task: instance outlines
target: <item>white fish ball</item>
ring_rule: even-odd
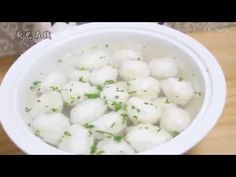
[[[59,149],[75,154],[90,154],[90,149],[93,144],[94,140],[93,136],[91,135],[87,129],[77,124],[73,124],[65,131],[63,136],[62,141],[59,145]]]
[[[58,92],[54,91],[55,92],[49,92],[45,93],[34,101],[31,111],[28,113],[33,117],[43,114],[57,112],[61,112],[63,108],[63,101],[61,96]]]
[[[160,85],[159,81],[151,77],[146,77],[144,78],[140,78],[133,80],[132,80],[128,82],[128,89],[129,93],[133,96],[137,96],[146,99],[152,99],[158,96],[158,95],[160,91]]]
[[[97,51],[90,52],[89,54],[85,54],[78,62],[78,66],[77,67],[81,68],[85,68],[91,70],[107,65],[109,56],[107,52],[103,51],[95,50]]]
[[[73,70],[69,70],[67,75],[69,80],[72,81],[81,81],[88,82],[89,80],[90,72],[87,70],[81,69],[83,70],[71,69]]]
[[[160,109],[155,106],[151,101],[143,99],[136,97],[132,97],[128,100],[127,105],[127,113],[129,117],[129,118],[134,124],[143,123],[148,123],[155,124],[159,121],[161,112]]]
[[[61,136],[62,136],[64,131],[68,128],[69,124],[69,119],[61,113],[52,113],[54,114],[42,115],[41,115],[37,117],[33,120],[31,124],[33,129],[34,130],[36,135],[41,137],[43,140],[53,145],[58,145],[58,144],[60,141]]]
[[[85,124],[95,120],[101,116],[106,112],[107,108],[107,107],[104,102],[100,99],[87,99],[89,100],[85,100],[78,104],[72,109],[70,115],[71,113],[71,122],[73,123],[77,123],[81,125],[85,125]]]
[[[89,78],[90,82],[94,85],[101,85],[105,83],[107,81],[115,81],[117,80],[118,72],[116,68],[112,66],[107,66],[109,65],[105,66],[104,66],[100,68],[96,69],[91,72],[91,74]]]
[[[63,85],[67,82],[66,76],[61,72],[57,71],[55,71],[50,73],[49,73],[42,82],[41,85],[41,91],[44,92],[56,89],[60,90]]]
[[[127,81],[138,78],[147,77],[149,74],[149,68],[147,64],[145,62],[141,61],[136,61],[130,60],[122,63],[119,71],[121,78]]]
[[[126,141],[122,140],[121,142],[117,142],[111,139],[105,139],[100,141],[99,141],[97,145],[98,153],[100,150],[101,154],[113,155],[120,154],[133,154],[136,152],[133,149]]]
[[[103,99],[110,109],[117,111],[123,108],[123,107],[127,100],[129,96],[128,92],[118,85],[116,84],[110,84],[106,86],[105,86],[101,92],[100,97],[102,99]]]
[[[79,102],[85,99],[85,94],[92,93],[96,93],[98,92],[96,88],[91,86],[89,83],[80,82],[76,81],[72,81],[65,85],[64,85],[61,91],[61,96],[62,94],[63,99],[66,104],[74,106],[75,105]]]
[[[157,98],[153,100],[152,99],[153,104],[157,106],[157,107],[161,109],[161,113],[162,112],[173,107],[177,107],[178,106],[171,101],[171,100],[166,97],[159,97]]]
[[[174,78],[170,78],[161,82],[161,87],[166,96],[172,100],[175,103],[179,105],[184,106],[191,101],[194,95],[194,91],[192,86],[190,82],[188,81],[183,81],[185,80],[179,81],[178,79]]]
[[[172,137],[169,133],[164,130],[159,128],[158,126],[154,126],[150,124],[139,124],[139,125],[131,127],[128,130],[127,128],[127,133],[126,138],[128,143],[138,152],[142,152],[158,146],[166,142],[172,138]]]
[[[94,137],[97,137],[95,138],[100,139],[104,137],[110,136],[110,134],[119,134],[125,129],[126,125],[126,121],[123,119],[122,114],[124,112],[110,112],[106,114],[105,114],[99,118],[92,122],[91,123],[94,127],[92,130]]]
[[[120,66],[122,62],[129,60],[142,60],[143,58],[142,54],[141,53],[141,52],[129,49],[122,49],[124,50],[120,50],[115,52],[114,53],[111,57],[109,61],[110,63],[111,64],[115,66]]]
[[[158,59],[152,59],[149,63],[149,64],[151,75],[159,79],[164,79],[166,78],[175,76],[178,72],[178,70],[177,66],[173,60],[169,58],[162,58]]]
[[[180,132],[184,130],[189,124],[191,121],[191,120],[190,116],[188,112],[182,109],[177,107],[173,107],[173,108],[168,109],[163,112],[161,116],[160,124],[161,128],[162,128],[169,132]]]

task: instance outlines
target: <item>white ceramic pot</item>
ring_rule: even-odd
[[[182,33],[167,27],[151,23],[88,23],[59,33],[52,36],[52,40],[45,40],[40,42],[21,55],[9,70],[2,81],[0,93],[0,116],[2,125],[4,129],[13,142],[27,154],[67,154],[47,144],[32,134],[23,120],[26,115],[24,108],[23,99],[25,95],[25,91],[38,73],[45,70],[55,63],[56,59],[80,47],[97,41],[110,40],[121,40],[126,39],[155,44],[167,49],[173,53],[190,67],[197,75],[200,81],[203,92],[204,99],[201,108],[191,124],[187,129],[178,136],[162,145],[142,153],[143,154],[182,154],[198,143],[213,128],[220,116],[224,107],[226,95],[226,86],[224,76],[222,71],[214,56],[202,45],[198,42],[190,37]]]

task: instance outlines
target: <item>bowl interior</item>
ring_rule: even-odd
[[[200,69],[197,64],[188,53],[181,48],[174,44],[169,41],[162,36],[154,36],[143,33],[125,32],[120,32],[116,31],[108,32],[103,31],[83,36],[77,35],[70,39],[62,40],[56,44],[44,49],[40,54],[35,55],[35,57],[28,62],[32,63],[26,67],[19,77],[17,84],[17,91],[15,100],[18,106],[16,107],[15,111],[19,117],[24,118],[27,123],[29,116],[24,112],[25,100],[30,91],[29,89],[34,80],[42,80],[44,73],[50,72],[55,66],[61,64],[56,61],[65,55],[73,51],[86,50],[84,51],[91,50],[95,46],[102,49],[107,50],[111,52],[117,49],[123,49],[130,48],[139,50],[143,52],[147,59],[151,59],[155,57],[169,56],[174,58],[180,70],[184,72],[180,73],[186,80],[191,80],[196,90],[201,90],[204,94],[205,87],[205,83]],[[196,96],[193,100],[194,103],[189,104],[187,108],[193,116],[197,116],[196,115],[200,109],[203,97],[198,97]],[[110,46],[106,49],[107,44]]]

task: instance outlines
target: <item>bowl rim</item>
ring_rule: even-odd
[[[125,31],[129,30],[139,32],[158,34],[170,39],[196,57],[202,58],[207,58],[204,63],[209,71],[206,73],[203,72],[203,77],[205,80],[208,76],[210,83],[206,82],[207,86],[205,88],[210,90],[205,96],[202,108],[201,106],[202,115],[202,119],[198,121],[199,113],[194,120],[186,130],[172,140],[157,147],[138,154],[182,154],[198,143],[203,138],[204,138],[216,123],[222,113],[224,107],[226,96],[226,85],[224,75],[222,70],[215,57],[201,44],[189,36],[173,29],[160,25],[152,23],[90,23],[88,24],[84,24],[52,35],[53,41],[47,40],[42,41],[33,46],[22,55],[18,59],[10,68],[3,79],[0,88],[0,97],[5,99],[0,99],[0,107],[3,108],[0,114],[1,123],[3,128],[7,134],[16,145],[28,154],[69,154],[53,147],[47,144],[35,136],[28,130],[23,131],[26,126],[23,120],[19,121],[19,120],[14,124],[11,119],[6,118],[13,113],[9,112],[10,105],[9,94],[9,86],[13,84],[10,80],[17,76],[15,70],[26,63],[26,59],[30,56],[40,51],[49,45],[64,41],[73,38],[73,33],[82,36],[87,33],[90,34],[94,32],[116,30]],[[20,136],[23,133],[28,135],[25,139]],[[36,148],[32,146],[32,142],[40,146]],[[35,140],[31,142],[27,142],[27,138]],[[45,147],[41,153],[40,151],[41,145]],[[194,133],[193,137],[189,138],[189,134]],[[207,117],[207,119],[203,119],[203,117]],[[205,107],[205,112],[202,111]]]

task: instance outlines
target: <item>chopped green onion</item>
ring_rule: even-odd
[[[80,77],[79,80],[81,82],[85,83],[86,81],[82,78],[84,77]]]
[[[106,56],[100,56],[102,57],[98,57],[101,59],[106,58]]]
[[[122,136],[114,135],[113,138],[113,140],[117,142],[120,142],[124,139],[123,138]]]
[[[194,93],[200,96],[203,94],[200,92],[195,91]]]
[[[107,80],[106,82],[105,80],[105,84],[112,84],[116,81],[111,80]]]
[[[100,95],[100,93],[89,93],[84,95],[86,96],[86,97],[90,99],[94,99],[99,97]]]
[[[60,111],[58,109],[54,108],[51,109],[52,112],[55,112]]]
[[[86,69],[83,67],[80,68],[81,72],[82,71]]]
[[[52,86],[48,87],[53,91],[56,91],[60,92],[59,88],[56,86]]]
[[[71,135],[68,131],[64,131],[64,135],[67,136],[71,136]]]
[[[101,85],[97,85],[96,88],[97,90],[102,91],[103,87]]]
[[[125,124],[126,123],[128,119],[128,115],[124,113],[121,114],[122,118],[122,124]]]
[[[93,145],[90,147],[90,152],[91,154],[95,154],[97,150],[97,143],[94,141]]]
[[[179,77],[178,81],[180,81],[184,80],[183,77]]]
[[[102,131],[96,130],[96,132],[106,134],[109,136],[106,138],[111,138],[115,141],[120,142],[123,140],[123,137],[118,135],[113,134],[109,132]]]
[[[173,137],[175,137],[181,133],[178,131],[174,131],[171,133]]]
[[[120,110],[122,108],[122,104],[120,103],[114,102],[110,105],[112,105],[116,112]]]
[[[168,104],[171,103],[168,98],[167,98],[164,103]]]
[[[86,128],[91,129],[95,127],[93,124],[86,123],[84,126]]]
[[[95,153],[97,154],[94,155],[100,155],[106,152],[102,150],[99,151]]]
[[[95,130],[96,132],[106,134],[112,136],[114,135],[112,133],[99,130]]]
[[[31,111],[32,108],[26,107],[25,108],[25,112],[27,112]]]
[[[134,94],[138,91],[130,91],[132,92],[128,92],[128,94]]]
[[[41,82],[42,81],[34,81],[33,84],[35,86],[39,85]]]
[[[71,101],[69,102],[71,103],[75,102],[78,97],[70,96]]]
[[[37,80],[33,82],[31,87],[29,88],[33,91],[39,87],[41,83],[42,82]]]
[[[36,129],[34,133],[36,136],[40,136],[40,130],[38,129],[37,130]]]
[[[94,141],[93,145],[90,147],[90,153],[94,155],[100,155],[106,152],[102,150],[99,150],[98,152],[97,146],[97,142]]]
[[[115,126],[115,122],[114,121],[110,127],[113,128]]]

